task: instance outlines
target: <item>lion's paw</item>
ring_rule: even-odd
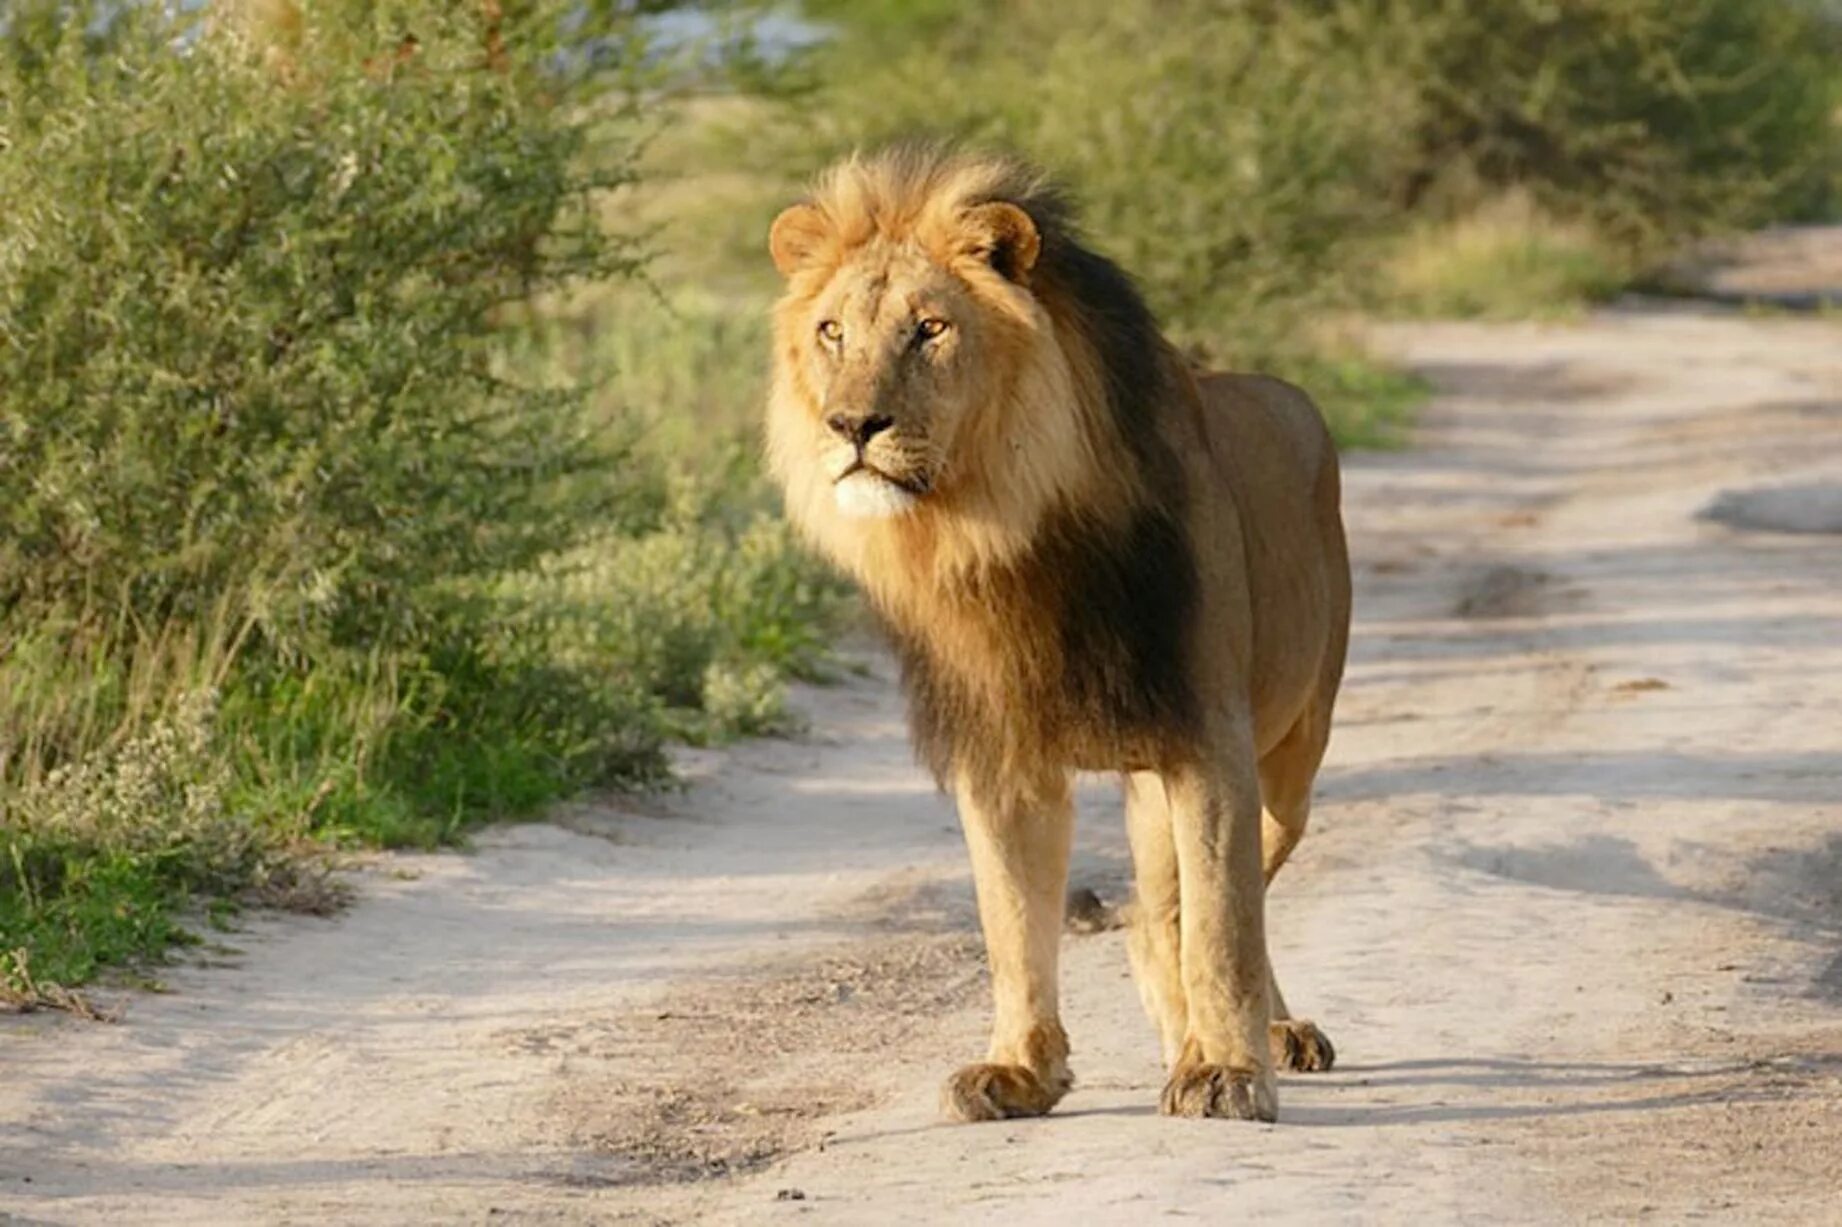
[[[949,1119],[961,1122],[974,1122],[1047,1114],[1069,1089],[1073,1079],[1065,1072],[1046,1079],[1022,1065],[980,1063],[962,1067],[948,1079],[942,1090],[942,1111]]]
[[[1161,1095],[1160,1108],[1162,1114],[1181,1117],[1245,1120],[1272,1122],[1277,1119],[1277,1093],[1272,1074],[1221,1065],[1196,1063],[1179,1066],[1172,1074]]]
[[[1275,1067],[1301,1072],[1323,1072],[1333,1068],[1336,1058],[1335,1049],[1328,1037],[1311,1021],[1298,1019],[1274,1021],[1269,1028],[1270,1050]]]

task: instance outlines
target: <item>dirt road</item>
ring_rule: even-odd
[[[263,920],[161,995],[136,997],[116,1027],[42,1015],[0,1020],[0,1218],[64,1223],[389,1222],[1141,1223],[1156,1218],[1304,1222],[1839,1221],[1842,1210],[1842,535],[1737,527],[1702,516],[1717,500],[1727,521],[1821,527],[1842,480],[1842,326],[1634,306],[1569,328],[1426,326],[1384,337],[1439,389],[1413,450],[1353,462],[1346,497],[1360,584],[1354,655],[1313,829],[1270,903],[1274,953],[1290,999],[1333,1035],[1342,1062],[1333,1074],[1285,1078],[1279,1127],[1168,1121],[1153,1112],[1161,1076],[1116,930],[1067,938],[1065,1011],[1079,1084],[1054,1118],[966,1128],[935,1123],[938,1079],[982,1050],[983,988],[963,855],[951,811],[910,764],[885,664],[842,687],[806,693],[812,737],[694,758],[691,789],[648,809],[582,806],[548,823],[490,832],[471,855],[392,858],[361,878],[359,904],[334,920]],[[1076,880],[1120,900],[1128,869],[1116,797],[1099,784],[1086,793]],[[1790,499],[1732,497],[1759,487],[1808,487]]]

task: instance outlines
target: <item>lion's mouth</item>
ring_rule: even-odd
[[[892,518],[909,513],[928,488],[927,480],[919,477],[899,478],[858,458],[834,482],[834,498],[839,511],[849,517],[864,519]]]
[[[865,477],[888,484],[916,499],[930,492],[930,483],[924,475],[897,476],[870,463],[859,455],[837,477],[834,484],[840,486],[853,477]]]

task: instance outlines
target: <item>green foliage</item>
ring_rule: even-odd
[[[1331,340],[1324,342],[1316,351],[1296,357],[1289,366],[1289,375],[1317,395],[1339,447],[1350,449],[1388,449],[1402,445],[1416,410],[1430,391],[1427,382],[1417,375],[1382,363],[1347,341]]]
[[[564,278],[630,272],[631,258],[581,217],[590,182],[572,170],[583,132],[522,96],[513,80],[476,69],[478,34],[453,17],[423,32],[422,65],[386,81],[332,58],[311,90],[279,88],[263,61],[208,40],[185,57],[144,45],[162,29],[123,33],[127,54],[106,64],[66,51],[26,105],[7,108],[14,148],[0,162],[0,193],[11,205],[0,265],[0,439],[0,610],[130,608],[141,622],[197,618],[226,592],[240,592],[255,633],[280,652],[419,640],[455,583],[521,566],[569,544],[604,508],[610,460],[570,392],[521,385],[494,368],[498,308]]]
[[[670,400],[736,402],[735,370],[759,366],[758,333],[685,322],[672,355],[704,352],[705,362],[666,373],[645,344],[602,344],[627,321],[652,338],[667,330],[653,297],[633,291],[619,313],[572,317],[571,296],[637,276],[643,252],[609,202],[631,180],[640,129],[617,95],[595,97],[581,32],[554,3],[488,5],[328,3],[296,11],[283,4],[218,10],[250,18],[206,25],[162,7],[34,7],[0,46],[0,602],[0,952],[0,978],[17,996],[183,940],[188,910],[226,896],[314,902],[283,884],[328,843],[436,844],[489,817],[523,813],[577,788],[664,780],[668,738],[710,739],[782,727],[781,679],[817,668],[835,592],[763,514],[734,429],[713,459],[669,459],[658,444]],[[598,39],[632,24],[614,5],[590,13]],[[596,56],[625,72],[637,56],[596,43]]]
[[[6,825],[0,828],[0,990],[23,988],[25,962],[15,945],[30,946],[32,974],[46,982],[81,982],[103,964],[184,938],[173,905],[191,891],[235,890],[294,882],[299,870],[282,852],[275,831],[240,821],[227,805],[230,771],[214,750],[213,695],[194,691],[179,700],[171,717],[155,721],[145,732],[101,754],[56,768],[10,798]]]
[[[1376,278],[1395,240],[1468,218],[1507,194],[1521,193],[1569,239],[1555,250],[1556,229],[1504,253],[1524,266],[1503,275],[1530,310],[1565,309],[1631,272],[1665,245],[1691,235],[1834,207],[1842,78],[1835,25],[1802,0],[1511,0],[1483,5],[1466,0],[1019,0],[1001,5],[935,0],[923,6],[808,4],[840,37],[807,63],[792,148],[816,161],[849,147],[922,131],[1011,146],[1041,162],[1076,189],[1095,239],[1137,275],[1174,334],[1235,365],[1261,364],[1310,380],[1327,310],[1357,302],[1385,307],[1393,277]],[[1510,310],[1502,293],[1474,307],[1468,291],[1438,305],[1460,310]]]
[[[1402,204],[1436,203],[1457,177],[1461,203],[1475,202],[1474,192],[1521,188],[1562,218],[1591,222],[1626,242],[1650,245],[1716,229],[1809,215],[1827,205],[1838,166],[1836,107],[1842,102],[1841,39],[1835,24],[1805,0],[1505,0],[1485,6],[1460,0],[1361,0],[1376,37],[1396,48],[1395,69],[1421,83],[1414,156],[1402,171]],[[1320,12],[1345,12],[1349,0],[1314,0]]]
[[[1157,311],[1176,337],[1237,365],[1284,363],[1306,349],[1299,327],[1306,314],[1346,298],[1355,239],[1382,221],[1388,175],[1405,150],[1402,116],[1412,97],[1369,62],[1369,54],[1338,22],[1223,20],[1206,0],[1121,5],[1092,0],[1023,0],[1002,6],[966,6],[938,38],[893,56],[886,38],[844,39],[815,70],[820,79],[804,110],[825,154],[923,130],[1021,150],[1072,186],[1098,244],[1142,280]]]
[[[1417,94],[1385,61],[1389,49],[1368,43],[1357,14],[1303,17],[1202,0],[1117,4],[1094,0],[1020,0],[1003,6],[943,3],[922,12],[834,11],[842,36],[804,67],[809,79],[795,95],[795,146],[807,169],[853,147],[921,133],[1017,150],[1071,186],[1092,240],[1136,276],[1171,336],[1213,364],[1279,372],[1307,386],[1323,404],[1340,439],[1350,444],[1386,441],[1415,388],[1364,359],[1332,323],[1367,284],[1375,237],[1394,220],[1389,190],[1410,152]],[[911,21],[931,31],[924,41],[909,38]]]

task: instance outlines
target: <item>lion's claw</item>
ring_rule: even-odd
[[[965,1123],[1046,1114],[1065,1094],[1073,1080],[1066,1073],[1046,1080],[1025,1066],[988,1063],[978,1063],[961,1068],[948,1079],[942,1090],[942,1111],[950,1119]]]
[[[1215,1064],[1192,1064],[1179,1067],[1171,1076],[1161,1096],[1160,1109],[1165,1115],[1196,1118],[1212,1118],[1274,1122],[1277,1118],[1277,1094],[1271,1075]]]
[[[1309,1020],[1288,1019],[1272,1023],[1269,1032],[1271,1055],[1276,1067],[1299,1072],[1323,1072],[1333,1068],[1336,1058],[1335,1050],[1328,1036]]]

